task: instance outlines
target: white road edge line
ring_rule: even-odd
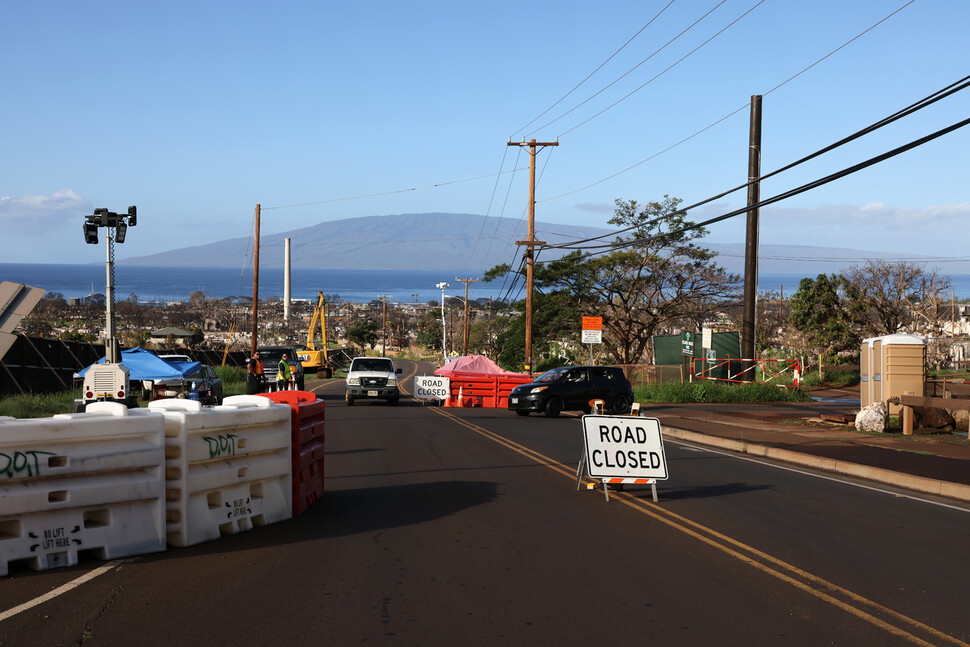
[[[703,451],[717,454],[723,456],[756,463],[766,466],[851,486],[886,494],[899,498],[905,498],[915,501],[955,510],[966,513],[970,513],[969,509],[949,504],[931,500],[899,492],[863,484],[787,466],[748,456],[743,456],[739,454],[697,445],[678,439],[664,438],[664,443],[670,442],[695,451]]]
[[[97,577],[108,572],[118,566],[122,564],[124,560],[114,560],[89,572],[82,576],[55,589],[44,595],[1,613],[0,614],[0,622],[1,622],[20,613],[57,597],[72,590]]]

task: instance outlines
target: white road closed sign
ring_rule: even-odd
[[[657,418],[587,415],[582,418],[584,433],[587,471],[591,478],[630,478],[663,480],[668,478],[660,424]]]
[[[413,378],[414,384],[414,398],[421,400],[443,400],[448,398],[450,393],[450,378],[446,377],[432,376],[416,376]]]

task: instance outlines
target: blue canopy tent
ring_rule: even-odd
[[[142,348],[138,347],[122,351],[121,364],[129,369],[129,379],[134,380],[153,381],[165,379],[183,379],[200,368],[200,362],[171,362],[160,358],[152,352]],[[77,376],[83,376],[91,366],[78,371]],[[101,358],[96,364],[104,364],[107,358]]]

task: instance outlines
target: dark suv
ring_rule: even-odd
[[[256,349],[263,364],[263,374],[268,383],[275,385],[278,371],[278,366],[283,354],[287,353],[287,360],[291,368],[291,372],[298,390],[304,390],[305,380],[303,367],[297,355],[297,350],[290,346],[263,346]]]
[[[535,378],[533,382],[515,387],[509,396],[508,408],[525,417],[531,412],[544,412],[547,417],[557,417],[562,410],[580,410],[589,413],[591,400],[604,400],[606,412],[616,415],[629,414],[633,401],[632,389],[621,368],[598,366],[569,366],[550,370]]]

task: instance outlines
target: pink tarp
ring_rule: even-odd
[[[493,361],[484,355],[475,355],[471,356],[464,356],[456,358],[434,372],[435,375],[444,376],[448,376],[456,374],[469,374],[489,376],[528,377],[527,374],[508,372],[503,369]]]
[[[487,357],[480,355],[458,357],[436,371],[435,375],[450,378],[450,396],[444,400],[444,406],[477,406],[506,408],[508,404],[508,395],[515,386],[531,382],[531,378],[528,374],[507,372]]]

